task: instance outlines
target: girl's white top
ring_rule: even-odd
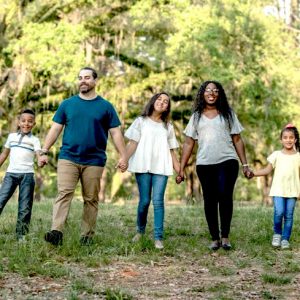
[[[271,163],[274,169],[273,179],[269,195],[271,196],[290,197],[299,197],[300,193],[300,179],[299,175],[300,163],[300,156],[299,152],[291,155],[285,154],[281,151],[274,151],[267,159],[269,163]]]
[[[202,114],[201,117],[197,123],[195,123],[195,112],[191,117],[187,126],[184,131],[185,135],[198,141],[198,146],[196,162],[197,165],[207,165],[216,164],[231,159],[238,159],[232,139],[232,135],[239,134],[243,129],[235,113],[232,110],[232,117],[231,128],[229,128],[228,124],[221,115],[219,115],[211,119]]]
[[[175,136],[174,127],[169,123],[167,127],[162,123],[156,122],[147,117],[138,117],[126,131],[125,136],[129,139],[138,143],[136,150],[129,160],[129,164],[128,171],[136,173],[150,173],[168,176],[173,174],[173,164],[170,149],[178,148],[178,143]]]

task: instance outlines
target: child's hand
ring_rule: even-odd
[[[183,177],[179,175],[177,175],[176,179],[176,183],[179,184],[183,181],[184,181],[184,177]]]

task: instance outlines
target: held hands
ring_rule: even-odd
[[[116,166],[114,167],[120,169],[121,172],[123,173],[127,170],[128,166],[128,161],[124,158],[121,157]]]
[[[248,179],[250,179],[254,177],[254,173],[253,172],[249,167],[250,166],[243,166],[243,172],[244,176]]]
[[[176,175],[176,183],[179,184],[184,181],[184,174],[183,170],[180,170],[178,173],[177,177]]]
[[[38,158],[38,166],[42,168],[43,166],[44,168],[44,165],[48,164],[48,156],[46,155],[40,155]]]

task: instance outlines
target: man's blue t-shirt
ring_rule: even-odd
[[[54,122],[64,125],[64,129],[62,145],[59,155],[59,159],[66,159],[82,165],[104,166],[106,162],[106,149],[109,129],[120,126],[120,121],[112,104],[106,100],[99,96],[91,100],[84,100],[77,95],[63,101],[60,105],[53,118]]]

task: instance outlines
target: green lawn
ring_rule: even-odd
[[[243,205],[236,202],[232,226],[231,240],[233,245],[232,251],[227,252],[222,249],[216,252],[210,252],[207,247],[210,242],[202,205],[192,206],[170,204],[166,206],[165,228],[165,249],[161,251],[155,249],[153,243],[153,208],[150,209],[147,233],[140,243],[134,244],[130,242],[135,232],[136,204],[129,201],[124,205],[100,204],[95,243],[91,246],[79,246],[81,210],[82,204],[78,199],[73,202],[67,225],[65,229],[63,245],[56,248],[44,242],[43,235],[51,227],[52,204],[50,200],[34,204],[31,229],[26,243],[19,243],[15,240],[16,202],[12,201],[7,205],[0,219],[0,299],[289,299],[299,299],[300,291],[300,211],[296,208],[293,233],[291,240],[292,249],[284,251],[273,249],[270,244],[272,233],[272,208],[258,205]]]

